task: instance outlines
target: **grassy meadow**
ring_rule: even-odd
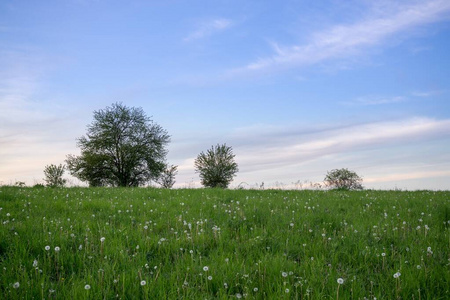
[[[450,192],[415,191],[311,191],[185,189],[168,190],[149,188],[25,188],[0,186],[0,299],[290,299],[449,299]]]

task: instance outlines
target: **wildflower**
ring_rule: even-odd
[[[84,286],[85,290],[87,290],[91,289],[91,286],[87,284]]]
[[[384,253],[380,254],[384,257],[386,256],[386,253]]]
[[[48,246],[45,246],[45,250],[48,251],[50,250],[50,246],[46,245]]]
[[[255,292],[259,291],[258,290],[258,288],[256,287],[252,290]]]
[[[287,288],[286,290],[285,288],[285,293],[289,293],[290,290]]]
[[[83,246],[80,244],[78,248],[80,250],[82,250]]]
[[[208,280],[212,281],[211,280],[214,278],[212,276],[208,276]]]
[[[38,266],[38,262],[39,261],[35,260],[33,262],[33,267],[37,268],[36,267]]]
[[[241,299],[242,297],[243,296],[239,293],[237,293],[236,296],[236,298]]]
[[[140,283],[141,286],[145,286],[146,285],[146,281],[144,280],[143,279]]]
[[[286,272],[282,272],[282,276],[285,277],[289,276],[288,275]]]
[[[209,267],[208,266],[204,266],[203,269],[206,273],[209,269]]]
[[[401,276],[401,273],[399,272],[396,273],[392,276],[397,279],[398,278]]]
[[[337,283],[341,285],[342,284],[344,283],[344,279],[342,278],[338,278],[337,281]]]
[[[100,239],[101,243],[103,243],[105,241],[105,237],[103,237]]]
[[[421,269],[421,265],[417,265],[417,269],[420,270]]]
[[[55,252],[59,252],[60,251],[60,247],[56,246],[55,248]]]
[[[17,282],[13,284],[13,288],[16,289],[20,287],[20,283],[18,282]]]

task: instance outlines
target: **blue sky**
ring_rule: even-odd
[[[240,170],[232,185],[256,186],[264,182],[266,187],[292,187],[294,182],[321,182],[328,170],[346,167],[363,176],[365,187],[380,189],[450,189],[450,43],[450,4],[449,0],[331,1],[143,1],[69,0],[47,1],[5,0],[0,3],[0,182],[8,184],[23,180],[28,184],[41,183],[45,165],[63,163],[67,154],[79,154],[75,140],[85,134],[87,125],[92,121],[93,112],[119,101],[127,105],[140,107],[171,134],[168,162],[179,166],[177,187],[200,187],[199,178],[194,169],[194,158],[216,143],[225,143],[233,147]]]

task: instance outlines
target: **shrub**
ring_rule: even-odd
[[[157,181],[163,188],[172,188],[175,183],[175,176],[176,176],[178,172],[177,167],[178,169],[178,166],[172,165],[170,167],[168,166],[164,169]]]
[[[216,146],[212,146],[206,153],[201,152],[195,160],[195,164],[196,172],[198,172],[201,179],[201,183],[206,187],[212,187],[227,188],[229,184],[238,171],[238,166],[234,159],[235,156],[232,151],[232,147],[228,146],[225,144],[221,145],[217,144]]]
[[[50,187],[61,187],[65,185],[66,181],[66,179],[62,179],[63,174],[64,176],[65,166],[61,164],[58,166],[51,164],[52,165],[47,165],[44,170],[45,177],[44,180],[45,181],[47,186]]]
[[[346,190],[354,190],[363,189],[362,183],[362,179],[356,172],[343,168],[341,169],[335,169],[328,171],[326,176],[324,180],[325,185],[332,188]]]

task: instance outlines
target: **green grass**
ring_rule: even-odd
[[[240,297],[251,299],[449,299],[450,192],[352,191],[309,191],[188,189],[184,190],[97,188],[69,188],[65,189],[0,187],[0,299],[137,299],[235,299]],[[344,279],[342,286],[337,283],[338,277]]]

